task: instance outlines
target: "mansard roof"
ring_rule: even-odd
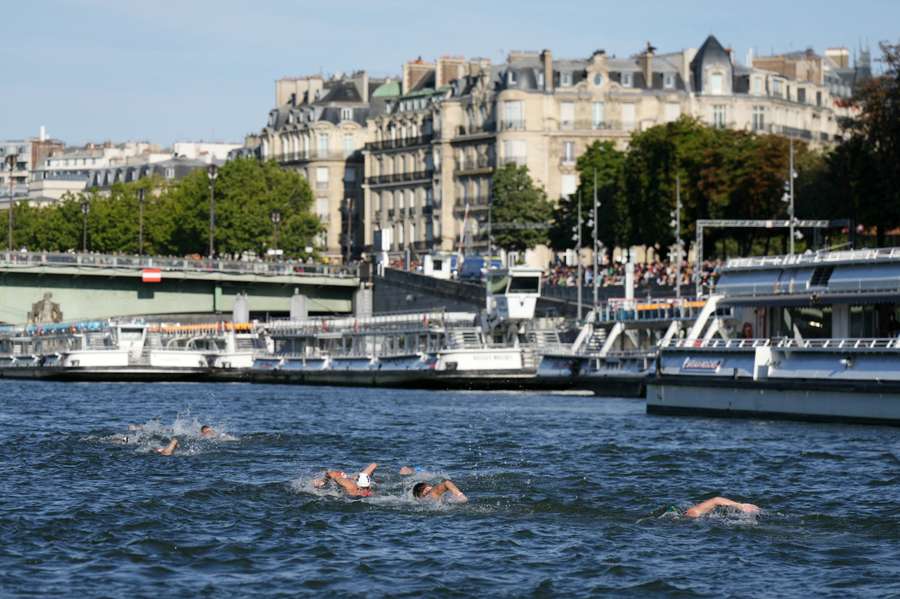
[[[694,91],[701,92],[703,80],[702,73],[704,68],[708,66],[723,66],[730,74],[732,67],[731,58],[729,54],[717,39],[711,34],[701,46],[691,63],[690,68],[693,81]]]

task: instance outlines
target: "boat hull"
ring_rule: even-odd
[[[886,384],[859,381],[837,383],[812,380],[776,381],[742,381],[738,383],[712,380],[686,380],[668,377],[663,380],[655,379],[648,384],[646,409],[648,414],[689,415],[756,418],[900,425],[900,384],[895,382]]]

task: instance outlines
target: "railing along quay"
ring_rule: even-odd
[[[216,272],[234,274],[248,274],[274,276],[284,275],[301,276],[328,276],[352,278],[358,277],[358,267],[334,266],[287,261],[283,262],[256,262],[232,260],[182,258],[72,253],[51,253],[5,252],[0,254],[0,267],[22,268],[47,266],[54,267],[73,267],[129,269],[157,268],[163,271],[195,272],[202,273]]]

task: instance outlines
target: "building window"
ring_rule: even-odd
[[[572,84],[572,72],[560,72],[560,87],[570,87]]]
[[[721,95],[723,92],[723,75],[720,73],[711,73],[709,80],[709,85],[711,95]]]
[[[713,126],[717,128],[725,128],[726,124],[726,105],[713,105]]]
[[[562,129],[572,129],[574,125],[575,106],[574,102],[562,102],[560,105],[560,125]]]
[[[380,194],[374,192],[373,197],[374,213],[379,214],[382,209],[381,198]]]
[[[328,134],[318,134],[318,152],[320,156],[326,156],[328,152],[329,140]]]
[[[622,123],[624,130],[631,130],[635,127],[636,113],[636,109],[634,104],[621,104]]]
[[[680,117],[680,105],[677,103],[665,103],[665,122],[672,122],[676,120]]]
[[[763,131],[765,128],[765,106],[753,106],[752,113],[752,129],[755,131]]]
[[[806,102],[806,89],[804,88],[798,88],[797,91],[797,102],[805,104]]]
[[[411,222],[409,226],[410,230],[409,236],[411,244],[416,242],[417,241],[416,234],[416,226],[415,222]]]
[[[675,78],[674,74],[669,73],[665,73],[663,78],[664,88],[669,89],[673,89],[675,86]]]
[[[577,180],[576,175],[572,174],[564,174],[561,178],[561,196],[568,197],[576,193],[577,188]]]
[[[344,121],[348,121],[352,120],[353,114],[353,110],[350,108],[342,108],[341,111],[341,120]]]
[[[633,87],[633,73],[629,72],[623,72],[621,75],[621,85],[624,87]]]
[[[753,94],[758,96],[762,94],[762,77],[753,77]]]
[[[504,101],[504,129],[524,129],[523,101]]]
[[[403,223],[399,223],[396,225],[397,235],[397,241],[399,246],[401,247],[405,244],[404,234],[405,232]]]
[[[526,142],[523,140],[507,140],[503,142],[504,158],[504,164],[513,163],[521,165],[525,164],[526,160]]]
[[[574,163],[575,159],[575,145],[574,141],[563,141],[563,163],[568,164]]]
[[[545,83],[544,79],[544,75],[543,72],[538,72],[537,77],[537,84],[538,88],[543,88]]]
[[[822,106],[822,92],[817,90],[816,95],[816,105],[820,107]]]
[[[316,213],[318,217],[322,220],[327,220],[329,213],[329,203],[328,198],[317,198],[316,203]]]
[[[517,81],[517,79],[515,71],[510,70],[507,74],[507,81],[509,85],[515,85]]]
[[[354,153],[355,149],[354,139],[353,134],[347,134],[343,135],[343,148],[345,156],[349,156]]]
[[[329,180],[329,172],[328,167],[317,167],[316,172],[316,189],[327,189]]]
[[[783,82],[778,79],[772,79],[772,85],[773,95],[780,97],[782,97],[783,93]]]
[[[603,75],[600,73],[596,73],[594,76],[593,81],[595,86],[601,86],[603,82]]]
[[[604,128],[605,118],[605,106],[604,102],[594,102],[592,106],[592,124],[594,129],[599,129]]]

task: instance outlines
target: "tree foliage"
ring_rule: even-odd
[[[210,195],[209,182],[205,170],[197,170],[174,184],[158,178],[115,184],[107,191],[90,190],[77,194],[66,194],[60,202],[47,207],[35,207],[23,202],[17,204],[14,215],[15,245],[35,251],[64,251],[81,249],[83,219],[82,202],[88,202],[87,226],[89,250],[104,253],[139,254],[139,190],[144,189],[143,218],[144,253],[159,255],[206,255],[208,251]],[[240,254],[248,251],[261,255],[274,244],[274,230],[270,215],[276,209],[281,217],[278,245],[290,257],[306,257],[306,248],[314,246],[315,236],[322,231],[322,225],[312,211],[313,195],[307,182],[298,172],[282,169],[274,162],[261,163],[252,159],[239,159],[227,163],[221,168],[215,186],[216,214],[215,243],[217,254]],[[0,217],[5,231],[7,222],[5,211]]]
[[[522,251],[548,242],[547,228],[553,213],[553,209],[543,190],[535,186],[531,178],[527,167],[508,164],[498,169],[493,177],[492,187],[493,191],[492,204],[493,236],[498,246],[509,251]]]

